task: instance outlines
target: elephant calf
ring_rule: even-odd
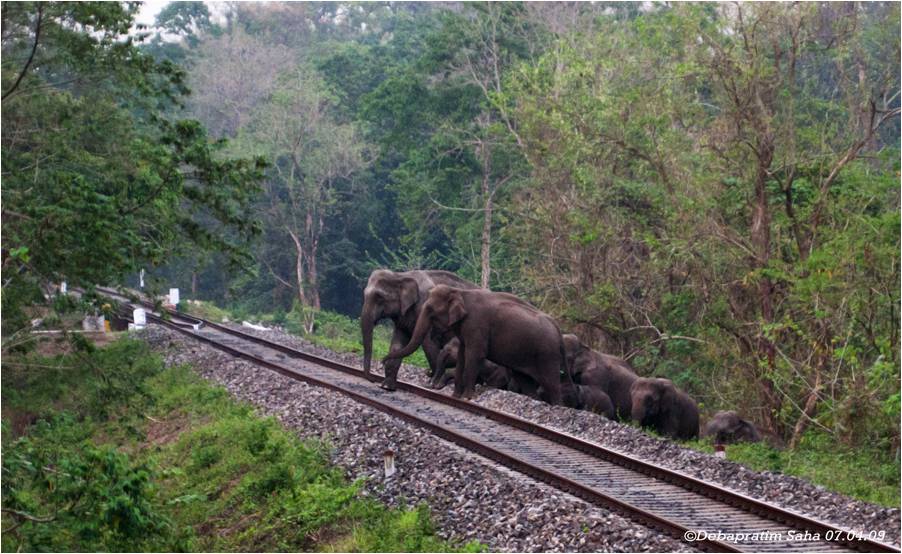
[[[615,409],[610,397],[601,389],[597,387],[582,385],[577,385],[577,389],[580,401],[579,409],[588,411],[602,415],[609,419],[615,419]]]
[[[598,352],[581,343],[578,337],[572,334],[563,335],[567,360],[574,382],[580,385],[595,387],[607,394],[614,407],[614,417],[624,421],[631,417],[632,409],[632,400],[629,388],[638,377],[632,368],[627,362],[619,358]]]
[[[458,338],[454,336],[441,350],[438,357],[435,374],[430,385],[433,389],[442,389],[454,378],[454,374],[445,370],[449,367],[457,366],[460,342]],[[508,389],[512,375],[509,369],[486,360],[481,372],[477,377],[477,382],[493,388]]]
[[[720,411],[713,416],[707,423],[704,430],[703,436],[712,438],[715,444],[729,444],[739,442],[761,442],[761,436],[755,425],[739,416],[736,411]]]
[[[658,433],[672,438],[683,439],[697,438],[699,431],[699,412],[695,401],[684,392],[678,389],[670,380],[661,378],[638,378],[633,383],[630,389],[632,401],[632,418],[643,426],[655,429]]]

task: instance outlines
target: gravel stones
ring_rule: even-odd
[[[332,447],[331,458],[351,479],[366,478],[362,492],[393,506],[427,503],[432,511],[440,536],[457,541],[479,540],[493,551],[508,552],[575,551],[693,551],[690,546],[496,464],[396,418],[356,402],[340,393],[298,382],[233,357],[167,329],[152,324],[141,336],[163,354],[167,364],[191,364],[202,376],[224,386],[231,394],[258,407],[261,413],[274,416],[302,437],[326,439]],[[386,449],[394,450],[398,472],[389,479],[383,479],[383,454]],[[323,349],[305,346],[315,354],[324,354]],[[271,332],[260,332],[270,338]]]
[[[757,472],[738,464],[687,448],[669,440],[653,437],[632,426],[612,421],[595,414],[547,404],[522,395],[500,390],[478,387],[473,401],[486,407],[512,414],[541,425],[550,427],[668,468],[677,470],[703,480],[719,484],[741,493],[838,526],[864,533],[886,531],[886,538],[882,542],[900,545],[900,510],[880,506],[857,500],[835,493],[796,477],[770,472]],[[265,332],[256,332],[241,328],[247,332],[356,367],[362,367],[362,358],[354,354],[336,353],[277,329]],[[426,387],[429,379],[424,369],[403,364],[398,379]],[[449,395],[454,387],[448,386],[441,391]]]

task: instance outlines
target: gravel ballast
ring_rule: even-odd
[[[653,437],[635,427],[610,420],[595,414],[559,406],[552,406],[525,396],[501,390],[478,387],[473,401],[489,408],[512,414],[535,423],[555,429],[637,457],[660,466],[676,470],[706,481],[719,484],[746,495],[864,534],[885,531],[885,538],[880,541],[900,545],[900,510],[864,502],[831,491],[797,477],[771,472],[757,472],[739,464],[682,446],[669,440]],[[358,368],[362,367],[362,357],[347,353],[337,353],[280,330],[257,331],[235,326],[244,332],[256,335]],[[424,368],[402,364],[398,379],[426,387],[429,379]],[[453,387],[448,385],[442,392],[450,394]],[[373,360],[374,368],[379,366],[378,360]]]
[[[458,542],[477,540],[493,551],[524,552],[557,551],[693,551],[691,546],[564,493],[462,449],[412,425],[354,401],[340,393],[302,383],[235,358],[167,329],[152,324],[140,335],[164,356],[167,365],[190,364],[204,377],[225,387],[233,396],[256,405],[262,414],[272,415],[303,438],[325,439],[332,447],[331,460],[345,470],[350,479],[367,478],[362,492],[393,506],[429,504],[440,536]],[[386,449],[394,450],[398,472],[388,480],[383,477],[383,454]],[[307,346],[314,354],[325,355],[325,349]],[[289,342],[290,335],[280,335],[281,342]]]

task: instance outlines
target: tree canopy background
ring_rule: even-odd
[[[623,3],[227,3],[216,18],[204,2],[177,2],[160,11],[153,36],[141,43],[118,40],[134,12],[134,5],[3,3],[3,219],[4,309],[9,297],[6,278],[99,281],[147,267],[155,276],[200,298],[259,312],[326,309],[356,315],[365,279],[373,268],[446,268],[487,287],[518,293],[553,315],[591,346],[629,360],[644,374],[669,377],[700,400],[705,409],[736,408],[794,444],[811,428],[842,442],[899,448],[899,170],[899,4],[890,3],[627,4]],[[260,195],[251,195],[255,156],[268,160]],[[229,270],[225,260],[250,255],[242,269]],[[174,248],[185,235],[204,247]],[[255,228],[261,233],[250,248],[239,247]],[[75,30],[81,24],[99,30],[90,36]]]

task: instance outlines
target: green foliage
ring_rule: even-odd
[[[765,443],[740,443],[726,446],[726,458],[756,470],[782,473],[802,478],[833,491],[887,507],[898,507],[900,503],[900,463],[884,448],[874,445],[851,448],[845,447],[837,448],[833,438],[820,432],[807,432],[797,449],[793,450],[777,449]],[[710,453],[714,450],[708,440],[688,442],[687,446]]]
[[[229,160],[220,156],[222,145],[211,142],[197,121],[168,119],[164,110],[174,109],[186,91],[183,70],[167,61],[157,62],[137,48],[134,37],[122,38],[132,24],[138,4],[21,2],[3,5],[3,25],[11,32],[3,38],[3,205],[4,265],[15,278],[4,281],[4,332],[14,332],[27,290],[63,280],[85,286],[122,279],[126,273],[161,264],[168,256],[193,249],[220,251],[236,265],[247,258],[243,248],[257,230],[247,211],[263,166],[262,159]],[[36,43],[31,66],[23,61]]]
[[[22,358],[19,372],[5,365],[3,373],[3,517],[3,550],[58,551],[295,551],[304,550],[379,551],[446,551],[458,548],[436,538],[427,507],[391,509],[358,494],[362,482],[348,483],[340,469],[330,464],[327,444],[317,441],[303,441],[281,427],[275,419],[258,417],[251,406],[233,401],[224,389],[212,386],[184,367],[165,369],[144,343],[122,341],[89,354],[70,355],[54,359]],[[110,394],[109,380],[131,383],[131,393]],[[31,414],[35,423],[22,428],[15,414]],[[480,551],[477,543],[460,546],[466,551]]]
[[[155,500],[155,487],[151,484],[152,471],[144,464],[136,464],[128,456],[108,446],[97,447],[82,437],[72,436],[78,426],[69,414],[64,412],[52,420],[39,422],[29,436],[15,441],[5,450],[3,461],[4,480],[3,489],[4,509],[31,515],[45,521],[35,522],[22,518],[19,522],[23,524],[13,533],[4,533],[4,549],[16,543],[28,550],[63,551],[75,548],[86,551],[168,549],[176,550],[184,547],[171,532],[171,523]]]

